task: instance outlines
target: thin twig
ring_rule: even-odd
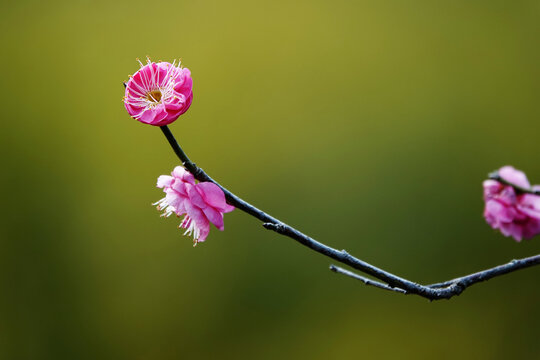
[[[540,255],[536,255],[527,258],[512,260],[510,262],[492,268],[444,282],[435,284],[429,285],[430,288],[443,288],[456,283],[461,283],[467,287],[479,282],[485,281],[497,276],[503,275],[518,270],[540,264]]]
[[[160,126],[161,130],[185,168],[194,175],[197,180],[213,182],[221,188],[225,194],[228,203],[262,221],[265,228],[294,239],[301,244],[325,256],[329,257],[386,283],[389,288],[399,289],[408,294],[415,294],[431,300],[448,299],[459,294],[469,286],[482,281],[528,267],[540,264],[540,255],[513,261],[507,264],[498,266],[484,271],[431,286],[424,286],[400,277],[377,267],[348,254],[345,250],[338,250],[317,241],[266,213],[240,198],[215,181],[200,168],[193,163],[182,149],[167,126]],[[367,284],[387,289],[386,285],[363,277],[352,273],[346,275],[355,277]],[[336,271],[343,274],[346,270]]]
[[[389,285],[379,282],[370,279],[357,274],[337,266],[331,264],[330,269],[331,271],[351,277],[358,280],[362,282],[366,285],[370,285],[382,289],[392,291],[404,294],[407,294],[407,291],[399,288],[391,287]]]

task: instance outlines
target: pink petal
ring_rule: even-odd
[[[185,104],[182,110],[181,109],[181,114],[185,113],[189,108],[192,102],[193,98],[193,93],[190,93],[190,94],[187,99],[186,98]]]
[[[168,67],[172,65],[171,64],[167,62],[160,62],[156,64],[156,68],[155,73],[156,82],[161,88],[165,85],[167,80],[168,80],[166,76],[167,75]]]
[[[496,200],[490,200],[486,202],[485,212],[491,217],[497,221],[495,222],[511,222],[514,218],[515,214],[515,210],[512,208],[504,206],[503,204]]]
[[[220,212],[227,213],[232,211],[236,208],[234,206],[227,204],[225,208],[226,209],[224,209]]]
[[[186,187],[187,193],[192,204],[202,209],[203,208],[207,207],[207,205],[195,187],[197,185],[186,184]]]
[[[181,198],[181,200],[175,208],[175,211],[178,216],[180,216],[187,213],[185,205],[188,200],[185,198]]]
[[[170,187],[174,179],[172,176],[162,175],[158,177],[157,183],[157,187],[160,188],[166,187]]]
[[[500,229],[502,234],[506,236],[512,236],[515,240],[519,242],[523,239],[522,231],[523,233],[522,228],[518,225],[514,223],[502,223]]]
[[[137,107],[130,104],[126,102],[124,102],[125,107],[131,117],[136,118],[140,117],[140,116],[144,110],[144,107]]]
[[[154,115],[154,111],[151,109],[145,109],[140,115],[137,120],[144,123],[149,124],[151,124],[154,120],[155,116]]]
[[[184,198],[178,195],[178,193],[171,189],[166,190],[166,200],[169,205],[173,207],[174,207],[178,214],[179,209],[183,208],[182,203],[184,199]]]
[[[536,219],[540,219],[540,196],[529,194],[524,194],[518,197],[518,204],[517,206],[518,210],[522,212],[528,216]]]
[[[172,173],[173,177],[180,179],[182,181],[190,183],[194,185],[195,184],[195,180],[193,175],[182,167],[183,166],[176,166]]]
[[[147,88],[147,82],[144,80],[144,77],[149,77],[147,73],[148,68],[145,66],[135,73],[128,83],[126,88],[128,89],[132,88],[138,92],[140,92],[143,90],[147,90],[145,91],[151,90]],[[135,84],[135,85],[131,83],[132,82],[136,83]],[[143,74],[145,74],[145,75],[143,78]]]
[[[203,209],[202,209],[204,213],[210,222],[214,224],[218,229],[223,231],[224,227],[223,214],[210,206],[207,207]]]
[[[178,76],[177,81],[175,85],[174,90],[179,93],[185,94],[187,97],[192,91],[192,87],[193,85],[190,70],[186,68],[184,68],[181,75]]]
[[[540,220],[536,219],[531,219],[525,225],[523,229],[523,237],[527,239],[529,239],[535,236],[540,234]]]
[[[502,190],[497,197],[498,200],[506,205],[514,205],[517,203],[517,199],[515,191],[513,187],[509,186],[504,186]]]
[[[505,166],[498,170],[500,176],[505,180],[515,185],[525,188],[530,188],[530,184],[526,176],[523,172],[516,169],[511,166]]]
[[[160,104],[154,108],[144,110],[141,115],[138,119],[140,121],[148,124],[155,125],[157,124],[167,116],[167,114],[163,105],[164,104]]]
[[[184,202],[184,204],[188,216],[194,221],[195,221],[196,225],[201,229],[208,227],[209,227],[209,221],[201,209],[194,205],[188,200]]]
[[[167,102],[165,105],[166,109],[169,114],[177,112],[183,108],[184,104],[177,101],[178,102]]]
[[[200,227],[199,233],[199,237],[197,240],[197,242],[204,242],[209,234],[210,229],[209,224],[208,226],[201,228]]]
[[[503,186],[500,182],[493,180],[485,180],[483,183],[484,195],[484,199],[487,200],[487,199],[496,195],[499,193]]]
[[[197,186],[201,192],[206,203],[218,210],[225,212],[225,210],[229,210],[231,206],[226,203],[225,196],[223,192],[218,186],[213,183],[209,182],[200,182]]]
[[[170,187],[173,189],[181,195],[185,197],[188,197],[186,186],[186,183],[181,181],[182,180],[175,180],[172,186]]]
[[[153,121],[151,124],[156,126],[160,126],[164,125],[161,123],[167,116],[167,112],[165,107],[163,103],[160,103],[160,104],[156,106],[154,110],[155,112],[155,116]]]

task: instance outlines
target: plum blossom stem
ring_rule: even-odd
[[[480,272],[432,285],[422,285],[403,278],[372,265],[349,254],[344,250],[338,250],[321,243],[259,209],[235,195],[213,179],[194,163],[190,159],[180,146],[167,126],[160,126],[161,130],[185,168],[194,175],[197,180],[212,182],[221,188],[225,194],[228,203],[256,218],[263,222],[263,227],[293,239],[299,243],[321,254],[351,267],[380,281],[372,280],[333,265],[329,268],[334,272],[349,276],[361,281],[365,284],[404,294],[414,294],[432,300],[449,299],[461,293],[468,287],[476,283],[480,282],[521,269],[540,264],[540,254],[532,257],[516,260]],[[521,189],[509,183],[519,191],[537,194],[538,192],[528,189]],[[501,178],[495,179],[502,182]]]

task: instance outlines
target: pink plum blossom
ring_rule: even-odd
[[[223,191],[216,184],[209,182],[204,182],[196,183],[193,175],[180,166],[177,166],[173,171],[171,176],[164,175],[160,176],[157,181],[157,187],[162,188],[166,195],[165,197],[154,204],[163,212],[162,216],[168,217],[174,213],[179,217],[184,216],[179,228],[187,229],[184,234],[193,235],[194,239],[194,247],[197,243],[205,241],[210,231],[210,223],[212,223],[220,230],[224,230],[224,225],[223,214],[234,210],[233,206],[227,204]]]
[[[540,196],[524,193],[519,193],[511,186],[503,184],[495,180],[486,180],[483,182],[485,206],[484,216],[489,225],[495,229],[499,229],[504,236],[511,236],[518,242],[524,239],[528,239],[536,235],[540,234]],[[498,172],[499,176],[504,180],[525,189],[531,189],[531,185],[524,173],[510,166],[504,166]],[[532,187],[533,190],[539,190],[540,186],[537,185]]]
[[[130,116],[143,123],[158,126],[167,125],[173,122],[189,108],[193,99],[191,74],[189,69],[183,68],[179,64],[164,62],[152,63],[148,58],[146,66],[139,61],[141,67],[129,80],[126,84],[124,100],[125,107]]]

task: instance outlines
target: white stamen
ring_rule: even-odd
[[[193,236],[195,245],[197,244],[201,234],[201,230],[191,218],[186,214],[185,215],[181,223],[178,227],[181,228],[186,229],[183,235]],[[176,209],[172,206],[168,204],[166,198],[163,198],[151,205],[157,206],[158,211],[164,211],[161,215],[163,217],[168,217],[173,214],[176,213]]]

